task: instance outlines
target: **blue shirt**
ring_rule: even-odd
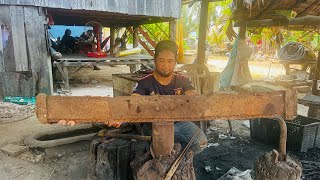
[[[195,89],[192,85],[191,81],[186,77],[180,74],[176,73],[174,73],[172,81],[167,85],[163,85],[158,82],[155,78],[153,74],[150,74],[141,79],[136,85],[133,90],[133,94],[134,93],[142,95],[184,95],[186,91],[193,90]]]

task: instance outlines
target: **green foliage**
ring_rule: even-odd
[[[296,31],[282,30],[275,28],[263,28],[260,33],[254,34],[256,33],[248,33],[248,37],[250,37],[252,42],[255,44],[261,39],[264,39],[270,41],[272,46],[276,45],[275,44],[276,34],[281,33],[283,37],[282,45],[283,45],[289,42],[299,42],[312,47],[314,49],[319,48],[320,38],[319,34],[313,32],[305,31]],[[254,31],[257,31],[257,27],[256,30]],[[251,31],[250,29],[249,32]]]
[[[200,16],[200,3],[196,3],[190,8],[186,5],[182,6],[182,8],[180,20],[182,21],[183,31],[183,36],[184,38],[188,38],[190,33],[193,32],[197,32],[197,35],[199,30]]]
[[[222,48],[226,45],[225,44],[224,42],[228,41],[226,34],[228,25],[232,22],[229,20],[232,14],[230,7],[231,2],[232,4],[232,0],[224,0],[226,1],[221,1],[214,3],[210,3],[209,6],[209,19],[208,17],[210,27],[209,28],[209,32],[207,38],[208,42],[212,45],[216,45],[218,47]]]
[[[157,42],[162,41],[160,40],[165,40],[169,39],[169,23],[165,22],[162,23],[152,24],[150,24],[144,25],[143,28],[149,35],[149,36]]]
[[[226,40],[227,42],[226,32],[228,20],[232,14],[230,7],[232,0],[225,0],[223,1],[213,2],[209,3],[208,12],[208,32],[207,41],[212,45],[214,44],[219,46],[223,45]],[[182,7],[181,19],[183,24],[183,37],[188,39],[191,32],[196,32],[198,37],[200,19],[200,15],[201,3],[194,3],[192,7],[190,8],[186,5]]]

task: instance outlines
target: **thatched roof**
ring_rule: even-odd
[[[299,30],[312,29],[316,30],[320,29],[320,0],[233,0],[232,8],[233,10],[233,19],[236,23],[236,26],[243,24],[250,27],[262,27],[279,26],[283,26],[292,29]],[[182,4],[187,4],[197,2],[203,0],[181,0]],[[296,14],[295,18],[290,18],[289,14]],[[224,1],[222,0],[208,0],[211,2],[220,1]]]
[[[253,20],[262,19],[268,19],[272,18],[276,16],[276,10],[292,10],[297,13],[297,17],[308,16],[306,15],[319,16],[320,14],[320,0],[234,0],[234,18],[240,20],[244,20],[255,19]],[[247,2],[253,1],[251,4]]]
[[[261,25],[263,26],[287,26],[294,29],[307,29],[309,28],[318,29],[320,24],[320,0],[234,0],[233,7],[233,19],[241,24],[241,22],[249,26],[260,26],[257,20],[268,20],[266,21],[259,21],[266,24]],[[289,17],[291,13],[296,14],[295,18],[291,18]],[[308,19],[310,18],[314,20],[319,18],[319,21],[312,21],[312,24]],[[290,21],[297,21],[298,23],[291,24]],[[256,23],[248,23],[253,21]],[[289,11],[292,10],[293,12]]]

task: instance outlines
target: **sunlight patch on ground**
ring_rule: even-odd
[[[283,65],[278,62],[270,61],[267,60],[263,61],[249,61],[249,65],[250,71],[254,80],[260,79],[263,78],[272,78],[276,76],[283,75],[285,75],[285,70],[283,66]],[[208,64],[211,71],[222,72],[223,70],[226,66],[228,62],[228,57],[219,56],[215,57],[216,56],[210,56],[207,63]]]

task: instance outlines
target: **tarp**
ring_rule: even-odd
[[[252,81],[252,79],[248,64],[248,60],[250,57],[252,53],[252,49],[247,45],[244,39],[239,39],[239,37],[236,38],[236,39],[233,47],[227,64],[225,68],[221,73],[220,80],[220,87],[223,88],[234,86],[239,86],[243,85]]]
[[[36,100],[35,97],[27,98],[29,97],[23,97],[17,96],[13,97],[11,96],[7,96],[1,100],[4,102],[9,102],[22,105],[26,105],[28,104],[35,105]]]

